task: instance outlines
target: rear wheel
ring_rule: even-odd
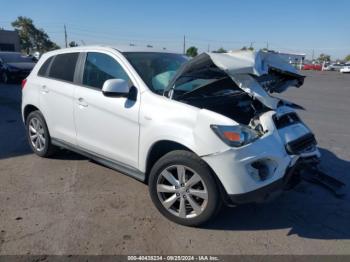
[[[149,181],[149,189],[152,200],[159,211],[167,218],[177,223],[189,226],[198,226],[208,221],[215,216],[221,205],[221,200],[219,196],[219,190],[211,171],[205,162],[193,153],[186,151],[174,151],[167,154],[157,161],[151,171]]]
[[[9,80],[8,76],[6,72],[2,72],[1,75],[1,82],[6,84],[10,81]]]
[[[41,157],[48,157],[54,154],[56,147],[51,143],[51,139],[46,123],[42,114],[38,111],[34,111],[29,114],[26,120],[27,137],[30,145],[34,153]]]

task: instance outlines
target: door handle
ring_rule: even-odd
[[[78,105],[83,107],[87,107],[88,105],[84,99],[82,98],[78,98]]]
[[[42,93],[48,93],[49,91],[49,90],[46,85],[42,85],[41,88]]]

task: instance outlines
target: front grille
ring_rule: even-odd
[[[277,129],[280,129],[285,127],[296,123],[301,122],[301,121],[297,114],[293,112],[292,113],[288,113],[279,117],[278,118],[275,114],[273,117],[273,120],[275,125]]]
[[[314,150],[317,143],[315,138],[313,134],[309,133],[297,139],[286,144],[286,149],[289,154],[298,154],[308,152],[310,152]]]

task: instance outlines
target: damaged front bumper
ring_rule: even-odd
[[[283,177],[267,185],[255,190],[246,193],[238,194],[233,194],[227,195],[227,205],[235,205],[249,203],[254,203],[264,202],[272,199],[280,195],[283,191],[291,189],[295,186],[301,181],[300,172],[304,167],[305,163],[303,159],[299,159],[292,167],[288,167]],[[318,163],[317,158],[311,158],[313,163]]]
[[[228,195],[229,204],[236,204],[265,201],[270,198],[278,194],[295,182],[293,175],[307,162],[317,163],[320,157],[320,153],[316,146],[307,147],[305,151],[301,151],[297,154],[290,151],[290,141],[285,139],[295,136],[296,131],[301,131],[298,135],[300,138],[308,136],[309,129],[305,126],[305,130],[300,129],[301,122],[294,123],[281,129],[277,128],[273,120],[274,112],[270,111],[260,118],[263,126],[266,132],[261,138],[250,144],[237,148],[232,148],[224,152],[203,156],[202,158],[212,169],[216,174],[221,182],[225,192],[226,199]]]

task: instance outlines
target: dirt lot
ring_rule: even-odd
[[[304,182],[293,191],[287,192],[273,202],[257,205],[248,205],[235,208],[225,208],[211,224],[203,228],[189,228],[172,223],[161,216],[154,207],[149,197],[147,188],[144,184],[69,152],[63,152],[52,159],[42,159],[33,155],[28,148],[20,115],[20,87],[15,85],[0,85],[0,254],[200,254],[350,254],[350,133],[349,129],[350,117],[350,75],[342,75],[336,72],[305,72],[308,76],[303,88],[288,90],[283,96],[304,106],[308,110],[300,113],[316,134],[323,155],[322,166],[324,170],[347,183],[348,196],[343,199],[337,199],[328,191],[318,186]]]

